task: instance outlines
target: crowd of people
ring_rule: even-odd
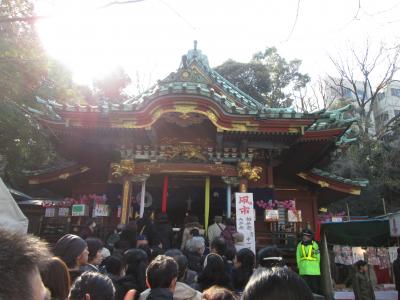
[[[196,217],[188,216],[182,235],[182,242],[176,247],[172,239],[172,230],[166,215],[160,214],[153,221],[147,217],[124,226],[119,226],[104,242],[95,236],[95,222],[91,219],[80,235],[67,234],[60,238],[55,245],[51,247],[43,241],[30,235],[15,233],[0,229],[0,299],[52,300],[133,300],[202,299],[213,300],[248,299],[313,299],[312,291],[301,277],[287,268],[277,247],[271,246],[261,249],[257,255],[243,245],[243,235],[236,232],[233,223],[227,222],[223,225],[221,217],[217,217],[206,233]]]

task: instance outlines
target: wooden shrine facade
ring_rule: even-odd
[[[102,103],[98,106],[69,106],[50,101],[44,103],[47,111],[38,117],[42,125],[57,136],[59,153],[75,164],[57,169],[40,171],[30,174],[30,185],[46,185],[55,189],[59,188],[69,195],[77,195],[89,190],[94,193],[104,191],[108,185],[121,185],[122,223],[128,222],[132,188],[135,182],[146,182],[149,189],[154,188],[158,202],[165,197],[161,190],[168,176],[170,189],[202,186],[206,177],[211,179],[211,193],[213,188],[226,189],[226,199],[217,200],[226,204],[224,213],[230,217],[231,204],[229,198],[234,191],[255,191],[255,201],[273,199],[281,200],[296,199],[296,207],[302,211],[303,221],[299,227],[311,226],[315,228],[321,191],[330,189],[336,199],[348,194],[359,194],[365,182],[354,181],[331,175],[318,170],[329,161],[329,155],[340,143],[345,142],[345,134],[353,120],[345,119],[345,109],[312,113],[301,113],[288,109],[267,108],[229,82],[209,67],[207,57],[196,48],[191,50],[183,58],[179,69],[144,93],[121,104]],[[267,228],[261,217],[256,228],[260,237]],[[264,191],[269,191],[258,199],[256,194]]]

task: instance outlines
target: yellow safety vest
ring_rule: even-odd
[[[318,259],[314,257],[312,257],[312,254],[314,242],[309,246],[308,252],[306,256],[306,248],[304,244],[301,244],[301,248],[302,256],[300,259],[301,260],[307,260],[314,261]]]

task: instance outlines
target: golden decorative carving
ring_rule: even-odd
[[[196,113],[183,114],[175,113],[168,113],[164,115],[164,119],[166,122],[175,124],[181,127],[188,127],[192,125],[201,124],[207,118],[204,115]]]
[[[299,133],[300,131],[300,129],[296,127],[289,127],[288,129],[288,133]]]
[[[201,147],[190,144],[185,144],[181,143],[176,146],[172,146],[171,153],[169,157],[171,159],[175,158],[181,155],[184,159],[191,160],[195,159],[203,161],[207,161],[207,158],[202,154],[202,150]]]
[[[210,121],[214,124],[218,123],[217,122],[217,116],[210,110],[209,109],[206,113],[206,115]]]
[[[260,173],[262,172],[262,168],[258,166],[252,167],[251,166],[250,162],[245,161],[241,161],[238,165],[238,176],[240,177],[244,177],[252,181],[257,181],[261,178]]]
[[[196,112],[197,105],[175,105],[175,111],[182,114],[180,117],[180,118],[185,119],[189,118],[188,114],[194,112]]]
[[[126,160],[121,160],[121,162],[119,163],[112,163],[111,166],[111,172],[112,177],[117,178],[134,175],[134,169],[135,169],[133,160],[125,159]]]
[[[330,186],[330,184],[328,182],[320,180],[319,182],[318,180],[318,185],[319,183],[320,187],[325,188]]]
[[[135,128],[136,122],[131,120],[124,120],[122,123],[122,127],[125,128],[126,128],[130,129]]]

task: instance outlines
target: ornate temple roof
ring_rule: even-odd
[[[329,188],[341,192],[356,195],[360,195],[362,188],[368,185],[369,181],[365,179],[351,179],[345,178],[323,170],[314,168],[307,172],[301,172],[296,175],[306,180],[316,184],[323,188]]]

